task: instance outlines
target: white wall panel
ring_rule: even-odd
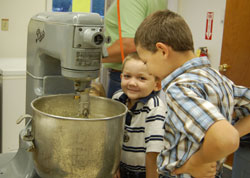
[[[213,67],[217,69],[219,65],[220,61],[222,41],[224,24],[224,19],[226,0],[179,0],[178,12],[182,15],[187,22],[190,27],[193,34],[194,43],[195,49],[196,50],[200,47],[204,46],[208,47],[209,58]],[[207,13],[208,12],[214,12],[213,27],[212,40],[205,40],[206,21]]]

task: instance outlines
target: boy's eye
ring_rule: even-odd
[[[138,78],[141,80],[147,80],[145,79],[147,78],[143,77]]]
[[[142,59],[142,61],[146,66],[147,63],[148,62]]]
[[[125,78],[129,78],[130,76],[131,75],[124,74],[123,77]]]

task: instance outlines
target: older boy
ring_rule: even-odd
[[[249,119],[240,119],[238,122],[237,130],[230,124],[233,112],[237,113],[238,119],[249,115],[250,109],[250,92],[248,88],[237,86],[231,81],[210,67],[209,59],[205,58],[199,58],[195,56],[191,31],[182,17],[175,13],[168,10],[156,12],[145,19],[139,27],[135,36],[135,45],[140,56],[144,61],[148,68],[150,73],[162,79],[162,84],[166,94],[166,99],[168,110],[168,115],[165,121],[165,148],[158,157],[158,171],[167,178],[176,173],[180,178],[201,177],[214,177],[215,173],[215,162],[217,162],[217,177],[220,177],[222,164],[222,159],[237,149],[239,144],[239,137],[247,134],[250,130],[250,124]]]

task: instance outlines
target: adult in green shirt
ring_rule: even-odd
[[[136,50],[134,43],[134,36],[137,29],[141,22],[149,15],[154,12],[158,10],[162,10],[167,8],[167,0],[120,0],[120,15],[121,23],[122,39],[124,54],[124,56],[132,52],[135,52]],[[103,66],[109,69],[109,81],[108,88],[107,97],[112,98],[113,93],[121,88],[120,83],[121,82],[120,78],[122,63],[120,47],[118,27],[117,6],[117,1],[115,0],[107,11],[105,15],[105,34],[111,37],[111,42],[107,49],[108,53],[108,57],[102,59]]]

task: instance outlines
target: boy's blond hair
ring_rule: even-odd
[[[128,54],[125,58],[123,63],[121,72],[123,72],[124,68],[125,64],[126,66],[127,61],[131,60],[132,59],[137,60],[141,60],[142,61],[137,52],[133,52],[129,54]]]

